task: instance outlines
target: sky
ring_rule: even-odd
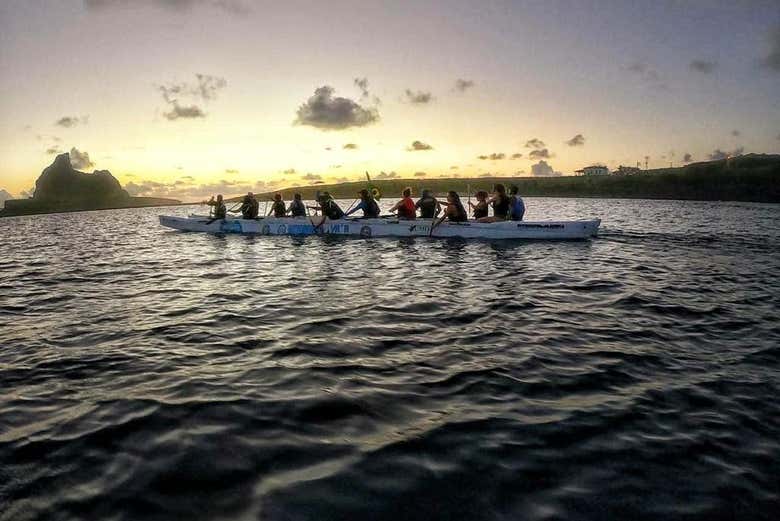
[[[499,175],[567,175],[589,164],[622,165],[660,167],[742,153],[780,152],[780,8],[776,0],[532,1],[400,1],[102,0],[0,0],[0,188],[17,195],[29,192],[39,174],[59,153],[70,152],[73,165],[84,171],[110,170],[131,193],[188,199],[219,192],[229,195],[280,187],[363,178],[366,170],[376,178]]]

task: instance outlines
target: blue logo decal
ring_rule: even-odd
[[[220,231],[224,233],[242,233],[243,229],[240,221],[236,220],[230,220],[232,221],[223,220],[220,226]]]

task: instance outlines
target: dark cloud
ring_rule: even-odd
[[[683,157],[683,162],[686,163],[690,163],[693,159],[693,158],[692,154],[688,153],[685,153]]]
[[[662,80],[662,78],[659,72],[651,67],[647,63],[641,62],[633,62],[628,65],[625,68],[628,72],[636,76],[653,88],[660,90],[668,90],[669,88]]]
[[[485,172],[487,173],[480,174],[479,178],[480,177],[485,178],[491,177],[495,177],[495,175],[489,172]]]
[[[239,170],[235,169],[225,169],[225,173],[230,174],[238,174],[239,172]]]
[[[77,116],[63,116],[55,122],[55,125],[60,126],[66,128],[71,128],[76,126],[80,124],[87,124],[88,122],[89,116],[75,117]]]
[[[173,121],[179,119],[187,119],[206,118],[206,113],[201,108],[196,105],[180,106],[175,100],[172,104],[171,111],[162,113],[166,119]]]
[[[741,134],[741,132],[740,131],[735,129],[731,131],[731,135],[735,137],[739,137]]]
[[[376,178],[379,179],[395,179],[399,178],[399,177],[398,173],[394,171],[388,172],[381,171],[380,174],[378,174]]]
[[[132,196],[146,196],[167,197],[185,200],[201,199],[216,194],[222,194],[228,196],[243,194],[250,192],[262,192],[273,188],[274,183],[259,181],[253,184],[234,180],[224,179],[214,182],[203,184],[195,184],[193,176],[184,176],[171,183],[164,183],[153,181],[128,182],[124,187]]]
[[[780,24],[779,24],[773,28],[770,33],[770,49],[768,54],[762,61],[763,66],[776,72],[780,72]]]
[[[134,7],[142,5],[156,6],[174,11],[188,11],[195,7],[206,6],[216,8],[232,14],[241,15],[250,12],[248,5],[247,0],[84,0],[85,7],[89,10],[95,10],[106,9],[114,7]]]
[[[689,63],[689,67],[691,70],[705,74],[711,74],[717,68],[718,64],[716,61],[712,61],[696,59]]]
[[[529,153],[529,159],[534,159],[551,158],[552,154],[548,150],[546,147],[541,149],[533,150]]]
[[[537,138],[533,138],[529,140],[528,140],[525,145],[526,148],[531,148],[540,149],[545,147],[546,146],[544,142]]]
[[[474,87],[476,82],[469,80],[458,78],[455,83],[454,89],[459,92],[464,92]]]
[[[452,170],[456,170],[459,169],[459,166],[455,165],[448,167]]]
[[[432,150],[433,148],[432,146],[426,143],[416,140],[415,139],[407,150],[412,151],[423,151]]]
[[[357,144],[353,143],[345,143],[342,148],[346,150],[354,150],[359,148]]]
[[[736,156],[742,155],[744,152],[744,147],[739,147],[731,151],[723,151],[719,149],[714,150],[711,154],[707,155],[709,160],[721,160]]]
[[[492,153],[489,155],[483,155],[477,156],[478,159],[483,160],[502,160],[506,158],[506,155],[503,153]]]
[[[322,181],[322,176],[318,174],[317,174],[308,173],[300,178],[304,180],[308,181],[313,183]]]
[[[367,98],[371,95],[368,89],[368,81],[366,77],[362,78],[354,78],[354,85],[360,89],[362,98]]]
[[[585,138],[582,134],[578,134],[566,142],[567,145],[573,147],[580,146],[584,146],[585,142]]]
[[[86,169],[93,168],[95,165],[90,159],[88,152],[82,152],[74,147],[72,147],[69,154],[72,166],[76,169]]]
[[[60,149],[57,147],[51,147],[46,149],[46,154],[51,155],[60,153]]]
[[[433,97],[431,92],[418,91],[416,92],[406,88],[405,93],[406,100],[410,103],[415,104],[427,104],[433,101]]]
[[[292,175],[296,174],[296,170],[294,168],[290,168],[283,171],[283,174],[288,175]]]
[[[557,176],[563,175],[559,172],[556,172],[546,161],[540,160],[539,162],[531,166],[531,172],[533,176],[542,176],[546,177]]]
[[[519,159],[523,157],[523,154],[521,153],[515,153],[511,155],[511,159]]]
[[[427,173],[422,171],[417,171],[419,172],[415,172],[414,175],[416,177],[420,177],[420,178],[428,176],[427,175]]]
[[[333,96],[334,90],[331,86],[323,86],[316,89],[314,95],[298,108],[294,124],[310,126],[324,130],[340,130],[352,127],[360,127],[372,124],[379,120],[378,110],[374,107],[364,107],[352,100],[347,98]]]

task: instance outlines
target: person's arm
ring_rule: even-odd
[[[403,200],[399,201],[389,210],[389,213],[392,213],[396,211],[400,206],[402,202],[402,201]]]
[[[346,216],[348,216],[354,213],[359,210],[361,210],[365,211],[367,208],[366,202],[361,200],[358,204],[344,214]]]
[[[442,208],[441,204],[437,199],[436,204],[434,217],[436,217],[442,212]]]

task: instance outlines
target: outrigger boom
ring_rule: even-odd
[[[270,235],[328,235],[368,237],[455,237],[473,239],[581,240],[596,236],[601,223],[600,219],[568,221],[502,221],[490,223],[482,223],[474,221],[459,223],[445,221],[431,230],[432,219],[405,220],[394,218],[345,218],[333,220],[319,216],[304,218],[279,218],[269,217],[254,219],[237,219],[231,218],[214,220],[204,216],[192,215],[188,217],[165,216],[161,214],[159,218],[161,226],[183,231],[223,234],[228,233]]]

